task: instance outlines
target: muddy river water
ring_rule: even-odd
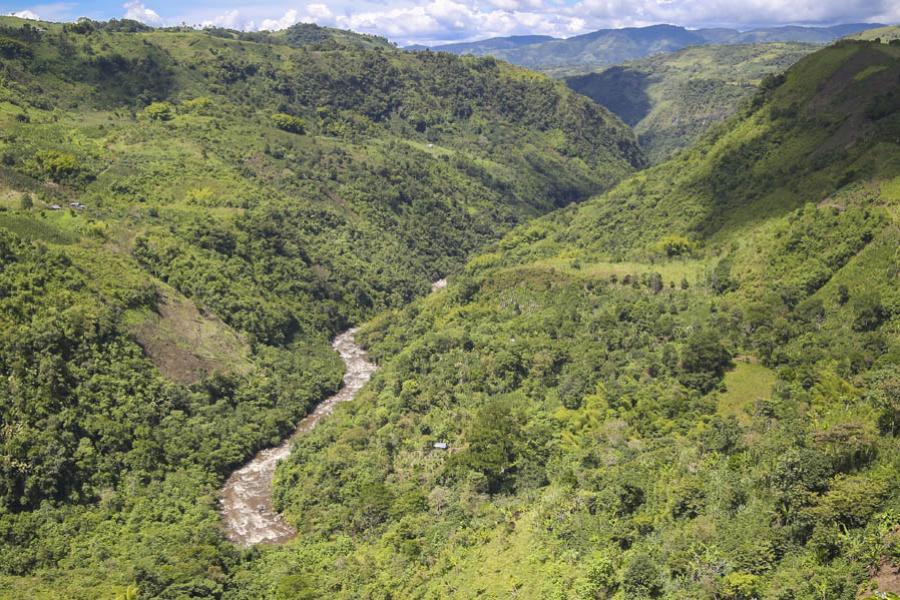
[[[295,537],[296,532],[272,507],[272,482],[277,463],[289,456],[294,438],[313,429],[319,421],[331,414],[337,404],[352,399],[371,377],[378,367],[368,360],[365,352],[354,340],[355,328],[336,336],[332,346],[340,355],[345,365],[342,389],[322,402],[306,417],[300,422],[294,433],[278,446],[260,451],[251,461],[231,474],[221,491],[221,513],[227,538],[238,545],[247,546],[261,543],[278,544]],[[448,284],[445,278],[432,284],[432,292],[442,289]]]
[[[300,422],[294,433],[279,446],[260,451],[253,459],[229,477],[221,492],[221,512],[227,538],[236,544],[247,546],[262,543],[282,543],[294,537],[295,531],[272,507],[272,480],[278,462],[289,456],[294,438],[313,429],[319,421],[333,412],[335,406],[341,402],[351,400],[370,378],[378,367],[367,359],[365,352],[354,340],[355,328],[336,336],[332,345],[340,355],[346,368],[341,389],[335,394],[322,402]]]

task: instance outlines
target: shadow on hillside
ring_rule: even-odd
[[[615,66],[600,73],[594,73],[566,78],[565,82],[572,90],[584,95],[602,105],[621,118],[626,124],[633,127],[651,111],[651,104],[647,89],[651,83],[649,74],[626,67]]]

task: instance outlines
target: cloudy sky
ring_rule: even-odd
[[[400,44],[460,41],[517,34],[536,33],[566,37],[602,28],[670,23],[692,27],[727,26],[745,29],[765,25],[796,24],[823,25],[850,22],[900,22],[900,0],[363,0],[315,0],[311,2],[227,0],[92,0],[44,3],[12,3],[0,0],[0,13],[59,21],[85,16],[96,19],[131,18],[153,25],[214,25],[247,30],[277,30],[302,21],[383,35]]]

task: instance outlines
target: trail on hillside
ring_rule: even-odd
[[[230,476],[222,489],[222,515],[227,538],[238,545],[247,546],[262,543],[283,543],[296,535],[296,531],[272,508],[272,482],[275,469],[279,461],[289,456],[294,438],[311,430],[325,417],[331,414],[338,403],[351,400],[372,376],[378,366],[368,360],[365,352],[354,340],[355,328],[336,336],[332,346],[340,355],[346,366],[342,389],[316,406],[315,410],[302,420],[292,435],[277,447],[262,450],[249,462]]]
[[[360,389],[366,384],[377,369],[377,365],[369,361],[365,352],[354,340],[355,329],[351,329],[335,337],[332,346],[340,355],[345,364],[345,372],[342,385],[339,391],[316,406],[315,410],[303,419],[292,434],[279,446],[262,450],[248,463],[231,474],[221,491],[221,513],[227,538],[236,544],[246,547],[261,543],[277,544],[287,541],[295,536],[296,532],[272,506],[272,488],[273,476],[278,462],[289,456],[293,439],[311,430],[324,418],[332,413],[336,404],[353,399]],[[445,288],[448,280],[442,279],[432,284],[432,293]]]

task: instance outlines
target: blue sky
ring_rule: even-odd
[[[96,0],[49,2],[9,2],[0,0],[0,13],[59,21],[85,16],[96,19],[131,18],[153,25],[216,25],[238,29],[280,29],[298,22],[309,22],[383,35],[400,44],[458,41],[517,34],[536,33],[565,37],[607,27],[638,26],[659,23],[672,23],[690,27],[727,26],[745,29],[757,26],[789,24],[825,25],[846,22],[874,22],[897,23],[900,19],[900,0],[467,0],[313,0],[308,2],[227,0],[211,1],[139,0]]]

